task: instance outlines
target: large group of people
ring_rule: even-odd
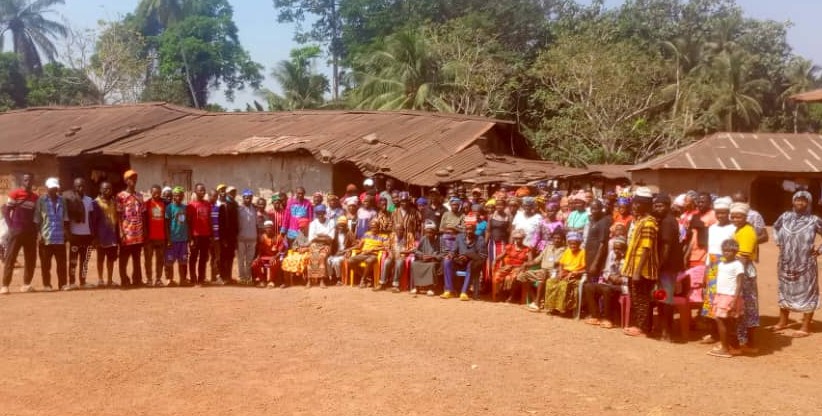
[[[621,327],[626,336],[646,337],[653,333],[670,341],[676,304],[697,305],[706,332],[701,342],[716,344],[708,353],[723,358],[757,351],[755,332],[760,323],[757,288],[758,246],[769,239],[762,216],[749,206],[745,195],[718,196],[690,191],[673,197],[641,186],[604,190],[598,199],[591,190],[555,191],[545,186],[485,189],[454,185],[444,192],[437,187],[416,198],[387,179],[382,190],[369,178],[359,187],[351,183],[340,196],[315,191],[309,198],[303,187],[273,194],[268,200],[221,183],[210,190],[199,182],[192,190],[152,185],[146,197],[137,190],[138,174],[131,169],[124,174],[125,189],[115,194],[110,183],[102,182],[95,200],[87,194],[85,178],[76,178],[71,189],[63,190],[55,177],[45,180],[45,195],[33,193],[34,176],[23,174],[21,187],[10,192],[3,212],[6,228],[2,294],[8,294],[18,253],[24,251],[22,292],[31,292],[37,254],[40,259],[43,291],[53,291],[51,272],[55,262],[58,290],[243,284],[263,288],[346,285],[467,301],[487,295],[492,301],[523,302],[528,311],[562,315],[583,315],[586,324],[607,328]],[[780,250],[778,265],[780,318],[773,331],[784,331],[791,312],[803,313],[801,327],[790,335],[806,337],[819,300],[816,259],[822,250],[813,245],[817,234],[822,235],[822,221],[810,212],[812,196],[802,189],[793,196],[793,207],[773,224],[773,237]],[[88,280],[88,265],[96,250],[97,283]],[[114,278],[114,263],[118,263],[118,282]]]

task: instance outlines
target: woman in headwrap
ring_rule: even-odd
[[[485,236],[488,246],[488,257],[486,273],[484,275],[486,285],[488,280],[493,275],[493,267],[496,258],[502,254],[506,246],[510,240],[510,234],[512,230],[512,217],[506,211],[506,207],[505,203],[493,198],[486,203],[486,207],[491,213],[488,219],[488,225]]]
[[[428,288],[426,294],[430,296],[434,295],[433,287],[435,283],[435,275],[439,274],[440,266],[443,256],[440,251],[441,245],[437,226],[432,220],[426,220],[423,231],[424,234],[414,251],[414,260],[411,264],[410,270],[412,285],[411,293],[416,294]]]
[[[554,233],[560,230],[564,229],[564,223],[558,219],[559,205],[557,202],[547,202],[545,211],[546,213],[539,226],[535,248],[537,252],[542,252],[547,245],[551,244]]]
[[[343,203],[345,211],[344,215],[347,219],[348,225],[349,230],[356,235],[357,214],[359,207],[359,198],[355,196],[351,196],[344,199]]]
[[[736,258],[741,261],[745,267],[745,277],[742,282],[741,297],[743,301],[742,313],[737,319],[737,336],[742,352],[754,353],[758,352],[754,345],[754,330],[760,325],[759,320],[757,277],[755,264],[758,260],[758,235],[756,230],[747,220],[750,207],[747,203],[737,203],[730,205],[730,219],[735,228],[734,238],[740,247]]]
[[[288,253],[282,262],[282,270],[288,278],[289,284],[292,284],[294,274],[303,276],[308,257],[308,247],[309,243],[308,236],[308,229],[311,222],[306,218],[300,218],[297,222],[299,228],[296,236],[289,247]],[[285,289],[286,285],[284,281],[280,287]]]
[[[377,209],[376,211],[374,196],[366,194],[362,199],[362,206],[357,209],[356,214],[356,221],[355,234],[358,238],[362,238],[369,229],[370,223],[377,214]]]
[[[456,197],[452,197],[449,201],[450,211],[447,211],[442,215],[439,227],[439,232],[444,233],[447,227],[454,227],[460,231],[464,229],[464,221],[465,215],[462,211],[462,200]]]
[[[822,220],[811,212],[812,197],[808,191],[800,190],[793,195],[793,209],[782,214],[773,225],[776,243],[779,249],[778,266],[778,299],[780,311],[779,322],[772,327],[776,331],[781,331],[787,328],[790,312],[799,312],[804,315],[800,329],[792,332],[792,337],[807,337],[811,332],[810,327],[815,310],[819,308],[819,296],[817,258],[822,252],[822,247],[814,248],[815,235],[822,235]]]
[[[336,224],[327,218],[327,209],[325,205],[321,204],[315,206],[314,211],[315,216],[314,220],[310,223],[308,237],[309,241],[306,264],[306,272],[307,278],[306,287],[310,288],[313,283],[319,283],[321,288],[325,288],[324,280],[327,276],[327,258],[330,254],[332,239],[336,228]]]
[[[561,314],[575,310],[578,300],[578,288],[579,282],[586,270],[585,251],[582,247],[582,234],[578,232],[570,232],[566,235],[567,247],[563,253],[557,261],[558,272],[556,278],[548,279],[545,283],[545,298],[544,309],[549,313],[556,311]]]
[[[536,205],[535,198],[531,197],[523,197],[523,208],[514,218],[512,224],[513,228],[521,230],[525,232],[524,244],[533,249],[535,248],[538,238],[540,224],[542,223],[542,216],[536,212]]]
[[[616,209],[613,215],[613,224],[620,223],[626,226],[627,229],[630,225],[633,220],[633,216],[631,214],[631,201],[630,197],[621,196],[617,199],[616,204]]]
[[[257,255],[251,264],[251,271],[252,277],[256,285],[262,287],[267,286],[271,288],[275,287],[275,283],[280,271],[280,259],[286,247],[283,236],[277,232],[273,221],[267,220],[264,224],[264,233],[258,238],[257,247]]]
[[[572,210],[568,215],[566,222],[566,228],[570,231],[577,231],[582,232],[588,224],[589,220],[589,216],[586,207],[586,201],[584,192],[578,192],[571,197],[571,206]]]
[[[494,260],[493,266],[494,270],[492,282],[493,286],[492,291],[492,297],[495,302],[497,292],[501,290],[508,293],[507,302],[511,302],[513,293],[512,288],[517,277],[523,270],[523,265],[527,262],[531,261],[532,257],[531,248],[524,245],[525,231],[517,229],[511,233],[511,243],[506,245],[504,250],[501,255]]]
[[[422,230],[422,214],[416,207],[408,192],[400,192],[397,201],[397,205],[391,216],[393,227],[392,233],[389,237],[390,245],[390,255],[385,261],[382,276],[382,284],[386,284],[389,278],[393,277],[392,286],[392,291],[396,293],[400,291],[399,282],[406,264],[407,255],[414,250]],[[428,203],[421,197],[423,204],[424,205]],[[382,289],[384,285],[379,285],[377,289]]]
[[[275,230],[279,230],[282,226],[285,213],[285,206],[286,196],[281,192],[276,192],[271,197],[271,204],[270,208],[267,213],[270,220],[273,222]]]

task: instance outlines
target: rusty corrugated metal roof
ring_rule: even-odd
[[[822,89],[818,89],[796,94],[789,97],[792,101],[808,102],[822,102]]]
[[[591,164],[586,166],[592,174],[597,174],[607,179],[631,179],[629,169],[634,168],[634,165],[608,164]]]
[[[629,171],[668,169],[683,169],[745,171],[802,172],[822,172],[822,136],[815,134],[755,133],[715,133],[683,148],[633,167]]]
[[[23,153],[32,154],[51,154],[61,156],[73,156],[92,148],[103,146],[136,133],[191,114],[191,110],[155,103],[129,105],[78,107],[37,107],[0,113],[0,154],[10,155]]]
[[[510,156],[490,155],[484,155],[486,163],[455,177],[456,180],[478,184],[500,182],[517,185],[524,184],[539,180],[567,178],[589,174],[587,170],[563,166],[551,161],[524,159]]]

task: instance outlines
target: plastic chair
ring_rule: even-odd
[[[377,260],[374,264],[372,272],[373,276],[373,283],[374,287],[379,286],[379,282],[384,256],[384,251],[379,251],[377,254]],[[348,271],[349,275],[349,285],[354,287],[355,271],[356,270],[352,269]],[[357,250],[352,250],[351,255],[353,256],[358,254],[360,252]],[[359,267],[363,268],[367,266],[364,261],[359,264]]]
[[[688,340],[690,330],[691,310],[702,307],[702,296],[703,281],[706,271],[704,266],[697,266],[680,273],[677,277],[677,284],[682,284],[683,280],[689,279],[688,291],[682,296],[674,296],[673,301],[674,311],[679,314],[680,320],[680,335],[683,340]]]
[[[584,285],[587,280],[587,273],[583,273],[582,277],[578,280],[577,301],[577,307],[575,317],[578,321],[581,317],[581,312],[583,301],[583,291]]]

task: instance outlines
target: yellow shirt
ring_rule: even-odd
[[[753,261],[758,261],[758,238],[755,229],[749,224],[747,224],[735,231],[734,238],[739,245],[739,254],[747,256]]]
[[[375,234],[369,231],[363,237],[363,242],[362,251],[378,251],[386,249],[387,237],[382,234]]]
[[[558,263],[563,270],[570,272],[579,272],[584,271],[586,267],[585,260],[585,249],[580,249],[575,253],[569,248],[566,249],[559,258]]]
[[[642,218],[635,219],[631,229],[629,240],[622,272],[623,275],[632,277],[636,271],[638,271],[640,276],[646,279],[657,280],[658,276],[658,261],[656,245],[658,229],[657,221],[650,214]],[[641,270],[637,270],[641,259],[642,253],[647,250],[647,260],[644,266]]]

